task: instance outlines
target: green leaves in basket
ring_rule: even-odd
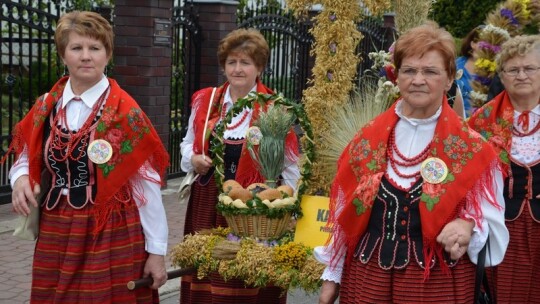
[[[246,202],[249,208],[237,208],[231,204],[232,205],[226,205],[222,203],[218,203],[216,206],[217,210],[223,215],[264,215],[270,218],[280,218],[289,213],[293,213],[298,212],[299,206],[298,200],[295,204],[279,208],[270,208],[266,205],[262,203],[261,198],[256,197]]]
[[[247,144],[247,148],[251,157],[256,163],[261,174],[265,177],[266,181],[271,183],[276,181],[283,171],[285,155],[285,139],[295,120],[295,116],[283,106],[279,104],[274,104],[269,106],[267,112],[261,112],[259,117],[252,125],[258,127],[261,135],[256,141],[250,140],[248,137]]]

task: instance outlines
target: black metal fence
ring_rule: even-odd
[[[265,6],[258,6],[248,6],[238,13],[238,27],[243,28],[254,28],[258,29],[268,42],[271,50],[269,61],[262,77],[262,82],[271,88],[281,93],[286,97],[297,101],[301,100],[303,91],[307,85],[307,81],[310,75],[310,48],[313,42],[313,37],[309,32],[310,24],[297,20],[292,13],[277,5]]]
[[[190,103],[191,96],[200,86],[201,47],[200,43],[201,39],[201,29],[197,21],[197,14],[191,1],[183,1],[173,8],[172,33],[173,37],[172,56],[171,111],[169,137],[169,143],[168,143],[171,165],[169,169],[169,177],[174,177],[183,174],[180,168],[180,161],[181,157],[179,145],[187,130],[189,117],[191,112]]]
[[[1,100],[0,117],[0,126],[1,156],[5,155],[8,146],[11,141],[11,133],[14,126],[27,112],[38,95],[44,93],[52,86],[62,73],[56,53],[53,38],[55,25],[60,15],[72,7],[71,1],[27,1],[27,5],[20,2],[1,0],[0,29],[2,33],[1,39],[2,75],[0,83],[0,96]],[[8,174],[14,160],[11,155],[6,163],[0,166],[0,198],[10,194]]]
[[[5,154],[11,139],[11,132],[15,124],[28,110],[37,96],[48,90],[63,73],[63,69],[57,57],[53,39],[56,22],[61,14],[73,9],[72,1],[50,0],[27,1],[23,4],[17,1],[0,0],[1,8],[0,16],[2,69],[2,78],[0,82],[0,93],[2,105],[0,109],[1,143],[1,157]],[[258,0],[254,5],[247,6],[238,11],[237,27],[251,27],[259,29],[269,42],[271,49],[270,59],[262,79],[265,84],[293,100],[300,101],[310,75],[313,60],[309,54],[313,39],[309,31],[310,23],[297,20],[276,1],[269,5]],[[181,176],[179,145],[186,131],[190,112],[190,97],[200,86],[201,47],[200,43],[202,34],[192,0],[177,0],[173,9],[171,101],[169,149],[172,165],[169,169],[169,177]],[[358,29],[365,35],[357,51],[364,59],[358,69],[359,75],[372,64],[366,56],[369,52],[386,48],[390,44],[388,30],[382,26],[382,20],[370,19],[359,24]],[[4,165],[0,166],[0,203],[3,196],[10,195],[8,172],[14,161],[11,157]]]

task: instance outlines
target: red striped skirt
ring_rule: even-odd
[[[257,288],[246,286],[241,280],[233,280],[224,281],[216,272],[207,278],[200,280],[191,275],[182,277],[180,291],[181,289],[180,302],[183,304],[196,304],[237,303],[248,304],[252,303],[275,304],[285,304],[287,296],[285,292],[277,287]],[[207,185],[202,185],[196,182],[192,185],[192,190],[186,213],[186,219],[184,231],[184,235],[196,232],[205,229],[215,228],[219,226],[224,227],[228,227],[224,217],[218,214],[216,207],[217,202],[217,198],[220,192],[216,186],[213,176]]]
[[[146,288],[130,291],[126,287],[127,282],[141,277],[147,257],[143,232],[137,208],[135,204],[119,212],[114,212],[101,232],[94,238],[92,234],[95,224],[91,211],[93,207],[90,203],[80,210],[73,208],[63,199],[53,210],[42,209],[40,221],[40,233],[36,246],[33,263],[31,298],[31,303],[159,303],[159,297],[156,291]]]
[[[372,258],[366,265],[354,258],[350,265],[344,269],[340,291],[340,303],[460,303],[469,304],[473,303],[474,295],[475,274],[476,268],[465,255],[454,267],[450,268],[450,273],[443,273],[440,267],[436,265],[432,268],[428,280],[424,281],[424,270],[414,263],[410,263],[403,269],[384,270],[379,267],[377,258]]]
[[[523,203],[523,210],[518,218],[512,221],[506,221],[506,225],[509,231],[510,237],[510,241],[503,262],[495,268],[497,303],[540,303],[540,289],[536,284],[537,282],[535,278],[540,274],[540,224],[533,219],[530,213],[529,202]],[[488,272],[488,282],[492,277]]]

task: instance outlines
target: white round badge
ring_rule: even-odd
[[[448,174],[448,170],[447,166],[444,161],[438,158],[434,157],[430,157],[425,160],[424,161],[421,166],[421,175],[425,181],[429,183],[436,184],[443,182],[446,178]]]
[[[113,150],[111,144],[105,140],[101,139],[98,139],[91,142],[88,147],[87,151],[89,159],[94,163],[99,164],[103,164],[110,160],[111,156],[112,158]]]

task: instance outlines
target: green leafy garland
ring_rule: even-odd
[[[218,188],[222,189],[224,174],[224,160],[223,158],[225,146],[223,135],[225,130],[225,126],[231,122],[233,117],[238,114],[245,108],[252,108],[257,102],[263,107],[270,103],[283,106],[294,114],[298,120],[298,122],[303,131],[302,152],[302,165],[300,169],[300,179],[298,183],[297,199],[293,205],[286,206],[282,208],[270,208],[264,204],[257,196],[246,203],[250,208],[238,208],[231,205],[226,205],[220,202],[217,205],[218,210],[223,214],[229,214],[234,215],[238,214],[251,215],[265,215],[271,218],[277,218],[291,212],[296,216],[301,216],[300,204],[299,200],[309,187],[309,183],[312,173],[311,168],[314,157],[314,152],[313,131],[309,120],[302,104],[297,103],[286,98],[280,94],[265,94],[252,92],[247,96],[236,101],[223,120],[218,123],[215,128],[216,136],[213,137],[211,144],[211,150],[215,156],[212,163],[215,167],[215,177]]]

